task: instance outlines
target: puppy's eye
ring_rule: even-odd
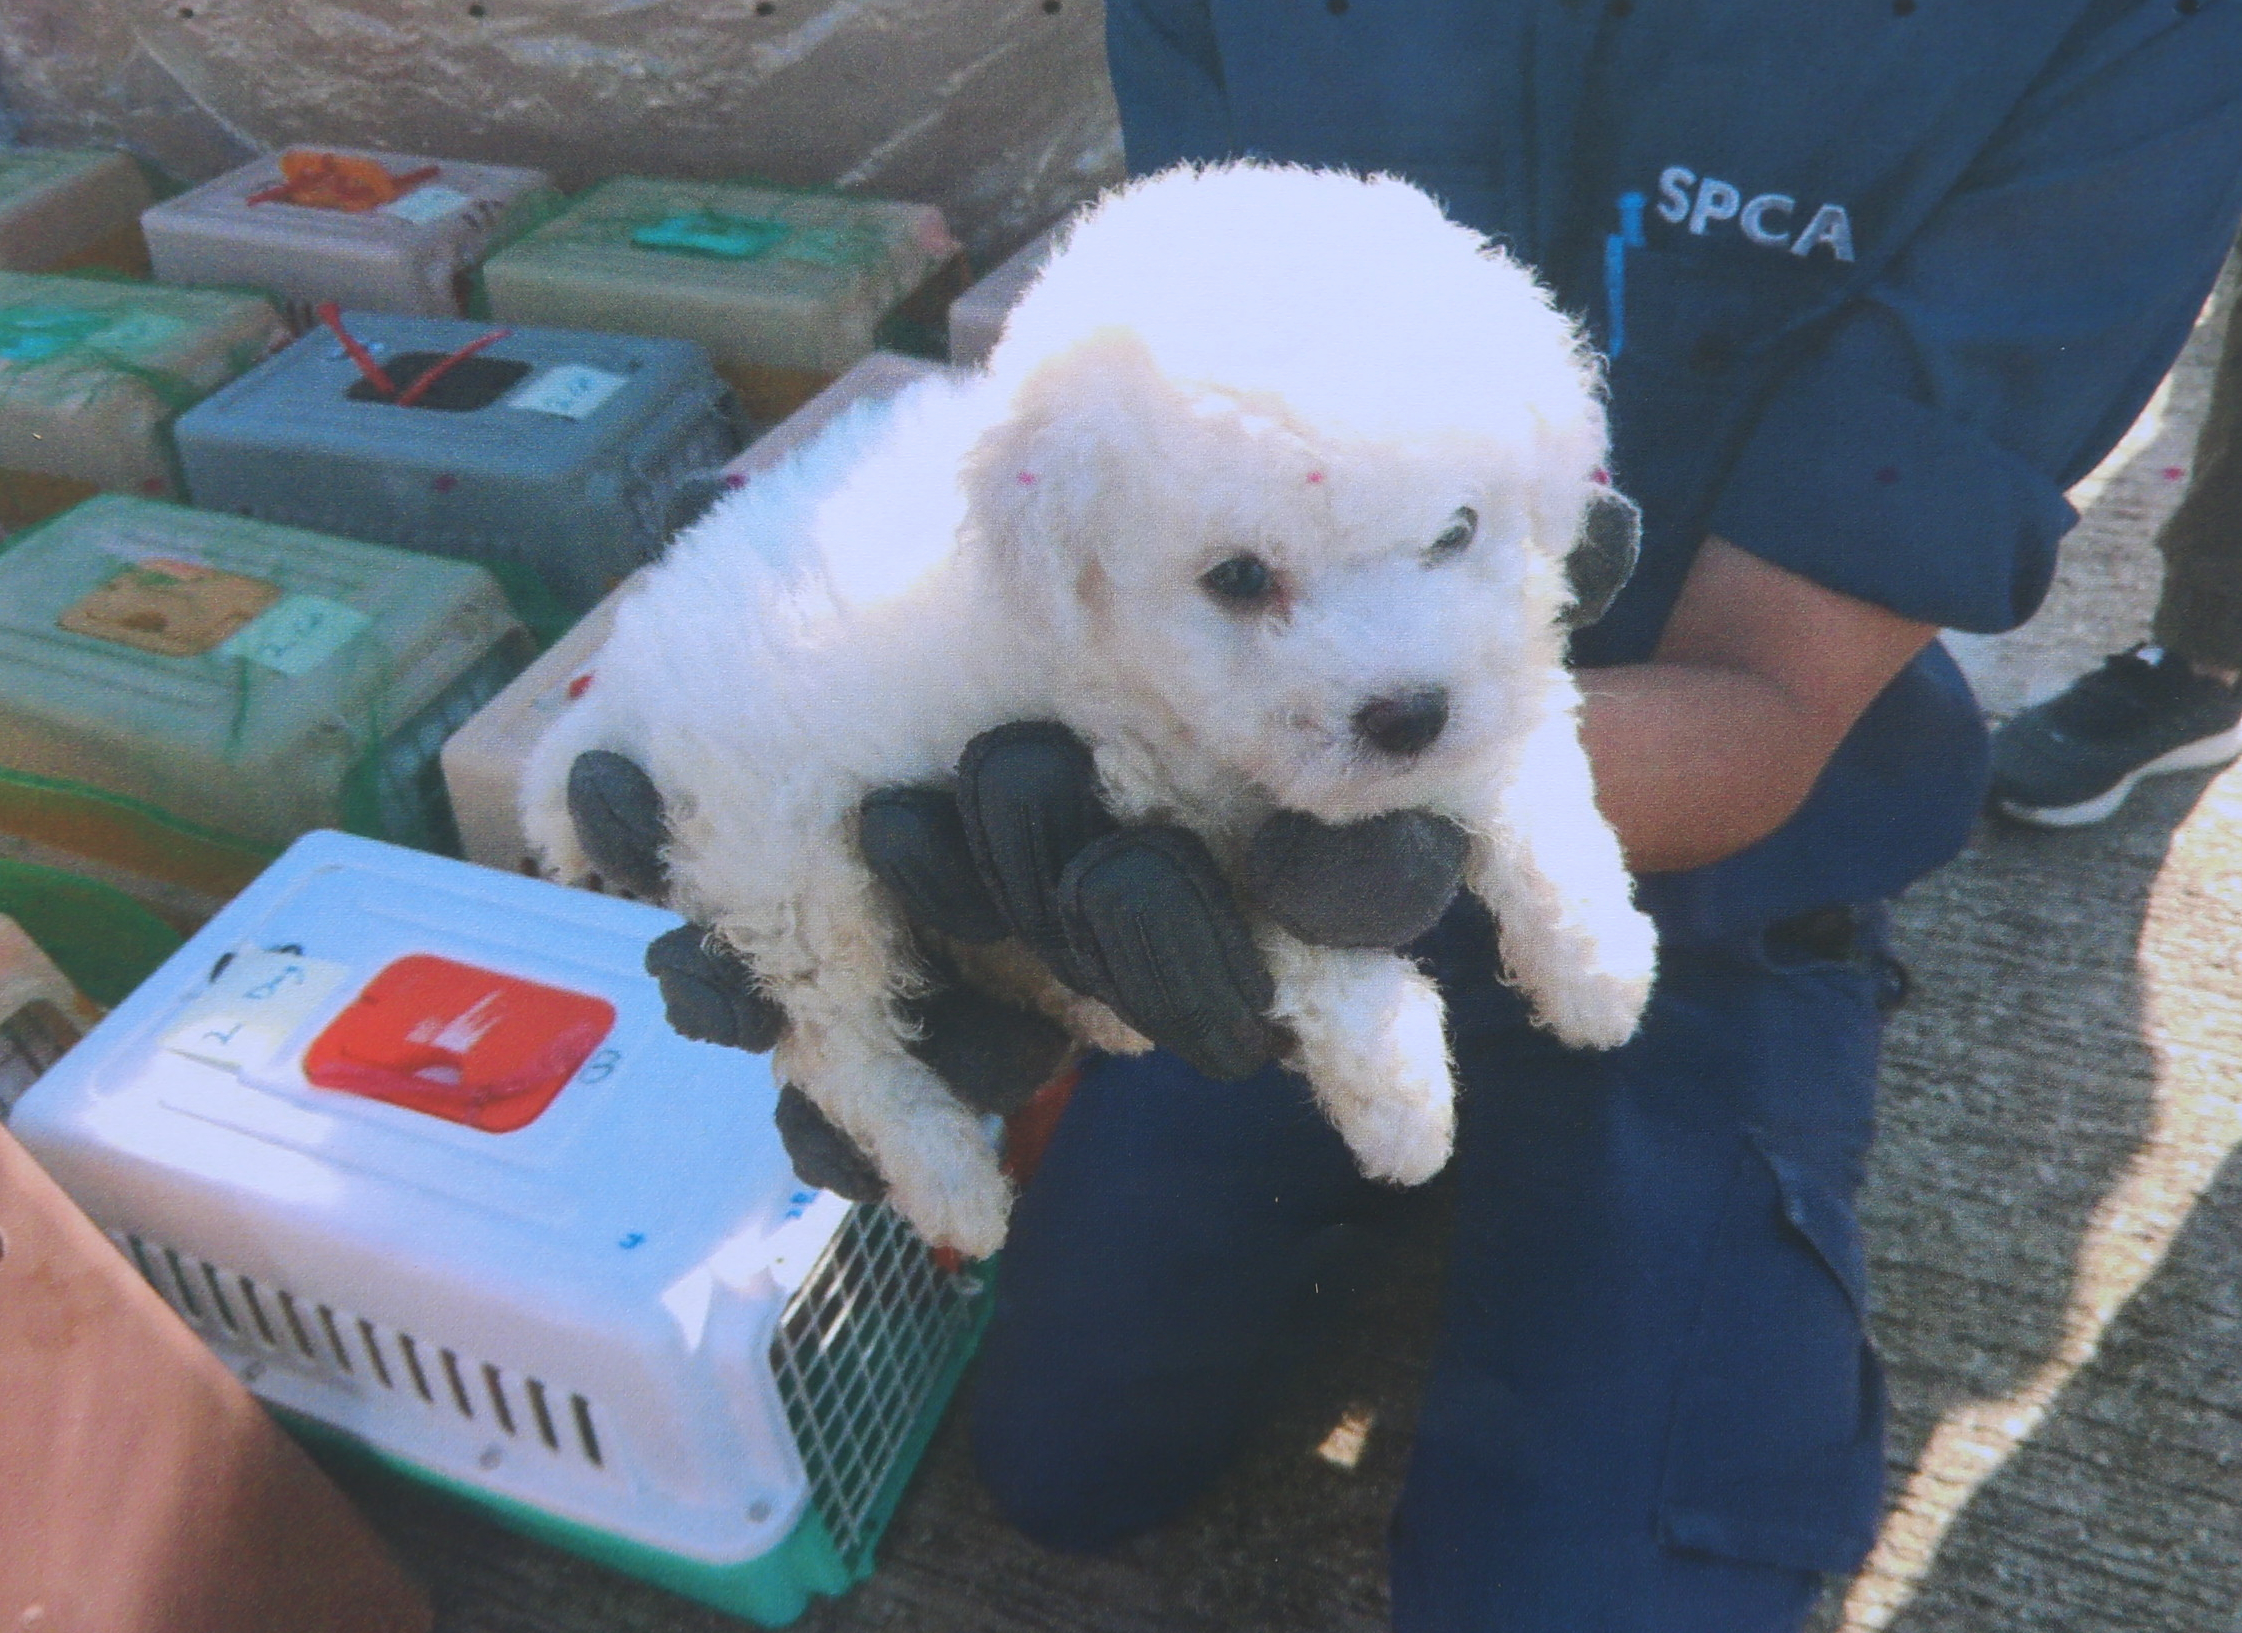
[[[1461,554],[1471,544],[1476,532],[1479,516],[1471,507],[1459,507],[1450,518],[1448,523],[1426,551],[1427,562],[1437,563]]]
[[[1217,600],[1233,607],[1250,608],[1267,600],[1274,591],[1274,577],[1266,563],[1253,554],[1243,553],[1221,561],[1201,575],[1199,582],[1206,591]]]

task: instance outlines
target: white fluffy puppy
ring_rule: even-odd
[[[1654,939],[1593,796],[1563,654],[1564,564],[1594,494],[1606,437],[1592,359],[1528,273],[1400,180],[1250,164],[1170,171],[1112,194],[1076,222],[980,374],[932,381],[851,417],[692,526],[620,611],[591,687],[539,744],[523,795],[528,831],[563,878],[589,869],[565,809],[568,767],[586,749],[613,749],[644,765],[668,803],[673,904],[741,954],[790,1018],[775,1065],[877,1161],[896,1206],[929,1240],[983,1255],[1001,1243],[1010,1195],[977,1119],[912,1054],[900,1003],[919,983],[906,926],[859,857],[853,824],[869,789],[945,780],[969,739],[1007,720],[1061,720],[1093,746],[1106,798],[1125,820],[1159,816],[1195,830],[1230,864],[1263,818],[1282,808],[1336,823],[1407,808],[1446,813],[1471,836],[1466,883],[1499,917],[1507,970],[1545,1026],[1571,1045],[1614,1046],[1632,1034],[1653,977]],[[1266,923],[1255,928],[1299,1069],[1369,1175],[1417,1183],[1442,1166],[1452,1137],[1452,1083],[1437,989],[1402,956],[1311,947]],[[1018,965],[1009,974],[1048,1012],[1107,1047],[1139,1043],[1108,1012]]]

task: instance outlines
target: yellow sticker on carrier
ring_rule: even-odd
[[[265,580],[216,569],[198,562],[149,554],[108,579],[62,613],[56,623],[64,630],[167,657],[194,657],[226,643],[256,623],[283,596],[279,586]]]

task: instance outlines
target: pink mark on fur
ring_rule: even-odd
[[[1029,487],[1034,485],[1038,479],[1035,473],[1023,470],[1017,473],[1016,480],[1022,487]]]
[[[1606,469],[1599,467],[1590,473],[1590,481],[1597,485],[1607,486],[1611,485],[1611,476]]]
[[[454,490],[458,485],[459,477],[450,473],[443,473],[434,478],[431,485],[436,492],[447,493]]]
[[[1311,485],[1321,484],[1325,479],[1325,473],[1321,471],[1307,473],[1306,482]]]
[[[734,472],[725,475],[723,484],[726,489],[735,491],[742,488],[746,485],[747,479],[744,473]]]
[[[588,671],[571,679],[567,684],[566,693],[569,700],[573,701],[581,697],[592,686],[596,672]]]
[[[2184,479],[2187,473],[2185,467],[2176,465],[2163,468],[2162,473],[2163,480],[2176,482]]]

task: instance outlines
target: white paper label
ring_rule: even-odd
[[[306,675],[372,623],[371,615],[326,598],[307,594],[288,593],[229,638],[219,649],[222,654],[247,660],[290,677]]]
[[[627,377],[583,365],[563,364],[536,373],[505,399],[502,406],[577,420],[586,419],[627,383]]]
[[[236,954],[204,992],[193,1000],[164,1038],[163,1047],[194,1059],[233,1069],[261,1066],[275,1055],[297,1026],[352,974],[347,965],[292,954],[246,950]]]
[[[382,213],[395,216],[418,225],[425,225],[469,206],[474,200],[468,195],[445,185],[430,183],[421,185],[402,197],[383,207]]]

